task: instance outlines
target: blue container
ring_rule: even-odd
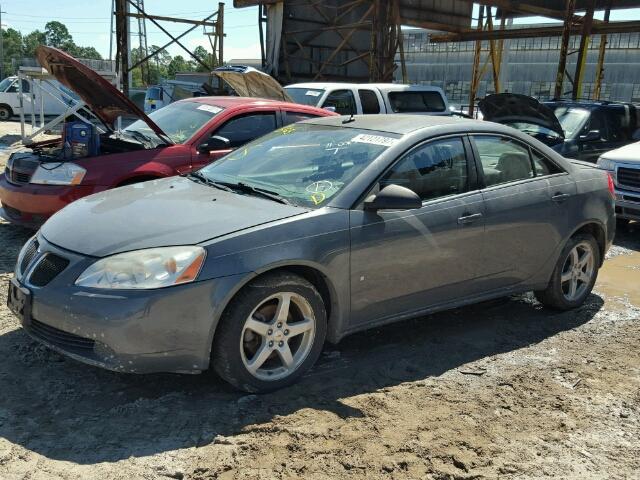
[[[80,121],[74,121],[70,122],[66,122],[64,126],[64,144],[70,147],[72,158],[79,158],[95,156],[99,154],[100,138],[94,125]]]

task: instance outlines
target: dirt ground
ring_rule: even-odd
[[[311,479],[344,478],[364,479],[589,478],[640,479],[640,224],[620,232],[593,293],[581,310],[559,314],[544,309],[528,296],[519,296],[400,323],[349,337],[335,347],[327,346],[319,364],[297,386],[265,396],[239,394],[211,375],[191,376],[165,375],[134,376],[108,372],[64,358],[31,341],[5,307],[6,289],[18,251],[31,232],[0,222],[0,480],[27,479]]]

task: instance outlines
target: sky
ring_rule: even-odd
[[[0,0],[3,28],[13,28],[26,34],[36,29],[43,30],[47,21],[56,20],[65,24],[79,46],[94,46],[105,59],[109,57],[111,0]],[[259,34],[257,24],[258,8],[234,9],[230,0],[225,3],[225,33],[224,54],[225,60],[241,58],[260,58]],[[149,14],[202,20],[217,9],[218,2],[209,0],[146,0],[145,9]],[[181,40],[190,50],[200,45],[210,48],[208,37],[203,35],[202,26]],[[147,21],[147,45],[163,45],[171,40],[152,24]],[[160,22],[163,27],[176,36],[188,29],[191,25],[164,22]],[[188,55],[179,47],[173,46],[167,49],[171,55]],[[132,33],[137,32],[137,22],[132,21]],[[132,46],[137,45],[137,37],[132,35]]]
[[[111,0],[0,0],[2,11],[2,24],[4,28],[12,27],[26,34],[36,29],[43,30],[46,23],[51,20],[57,20],[66,24],[77,45],[95,47],[105,59],[109,57]],[[256,7],[241,9],[234,9],[232,0],[227,0],[225,7],[225,40],[224,57],[226,61],[242,58],[260,58],[260,50],[257,23],[258,12]],[[147,13],[164,16],[174,16],[200,20],[212,13],[217,6],[217,2],[209,0],[147,0],[145,6]],[[190,50],[200,45],[210,48],[208,39],[200,27],[183,39],[185,44]],[[147,37],[148,45],[164,45],[170,39],[151,23],[147,21]],[[640,8],[612,12],[610,20],[640,20]],[[163,26],[174,35],[178,35],[190,27],[189,25],[161,22]],[[532,23],[549,22],[548,19],[535,17],[517,19],[516,23]],[[174,45],[167,49],[171,55],[181,54],[187,56],[179,47]],[[137,22],[133,22],[132,31],[136,32]],[[132,36],[132,45],[136,44],[137,38]],[[598,12],[595,18],[602,18],[602,12]]]

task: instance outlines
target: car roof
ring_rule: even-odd
[[[320,89],[329,89],[350,87],[365,88],[376,88],[382,90],[405,91],[403,90],[426,91],[442,91],[439,87],[424,85],[388,83],[369,83],[365,84],[342,82],[306,82],[304,83],[297,83],[285,86],[285,88],[297,88]]]
[[[291,102],[249,97],[221,96],[201,96],[180,100],[180,102],[187,102],[202,103],[227,109],[250,106],[260,106],[271,105],[275,107],[292,108],[302,111],[314,111],[318,113],[330,114],[331,112],[319,108]]]
[[[353,115],[354,121],[347,123],[342,123],[351,117],[348,116],[341,116],[327,117],[304,121],[304,123],[309,123],[317,125],[334,126],[345,128],[350,128],[372,130],[395,134],[404,135],[419,130],[431,127],[436,127],[446,125],[454,125],[458,126],[468,124],[470,128],[476,127],[480,124],[486,128],[488,122],[484,122],[451,116],[437,116],[402,114],[379,114],[377,115]]]
[[[551,101],[541,102],[549,106],[566,106],[587,109],[595,109],[600,107],[615,106],[622,106],[626,105],[633,106],[633,103],[623,102],[597,101],[580,100],[553,100]]]

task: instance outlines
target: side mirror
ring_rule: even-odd
[[[211,136],[208,142],[198,146],[198,153],[209,153],[213,151],[222,150],[227,150],[231,149],[230,140],[224,137],[218,136]]]
[[[322,108],[327,111],[335,113],[336,111],[336,107],[334,106],[326,106]]]
[[[584,142],[592,142],[601,140],[601,137],[600,130],[592,130],[587,133],[588,134],[582,135],[578,138]]]
[[[422,207],[422,200],[417,194],[408,188],[393,184],[383,188],[378,194],[372,195],[365,199],[364,204],[364,209],[373,211],[380,210],[405,210],[416,209]]]

